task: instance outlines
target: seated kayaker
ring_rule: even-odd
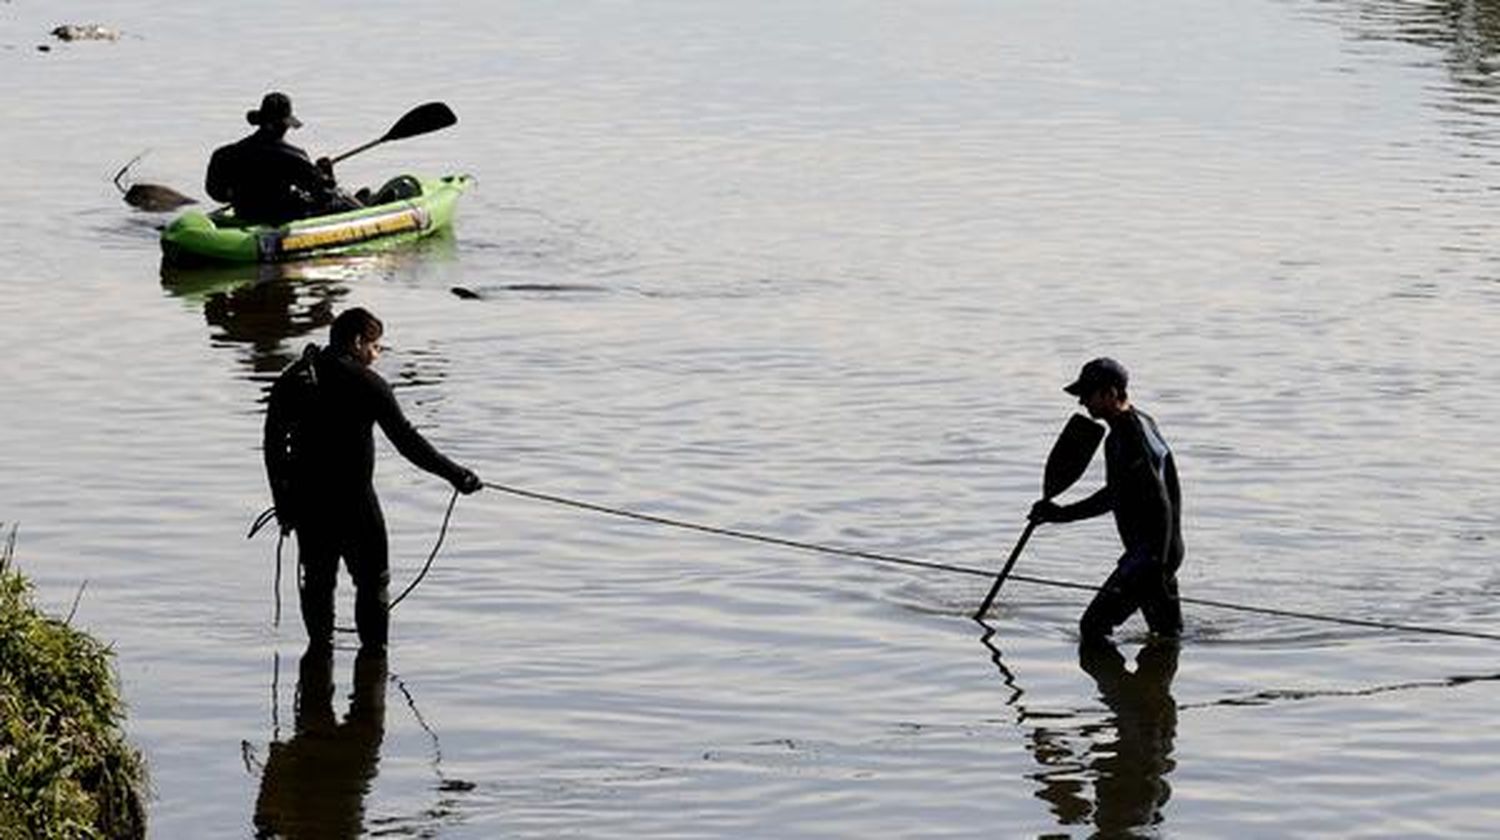
[[[330,161],[322,157],[314,164],[305,151],[285,141],[286,130],[303,125],[293,114],[290,99],[284,93],[272,92],[264,96],[260,108],[247,112],[246,120],[258,129],[243,139],[215,150],[208,165],[205,190],[215,200],[233,205],[237,217],[246,221],[265,224],[280,224],[297,219],[356,208],[359,204],[338,190]]]

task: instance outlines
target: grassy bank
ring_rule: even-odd
[[[136,838],[145,836],[145,770],[140,755],[125,740],[119,727],[124,715],[108,648],[60,620],[41,614],[32,601],[30,583],[13,567],[14,529],[0,550],[0,840],[19,838]]]

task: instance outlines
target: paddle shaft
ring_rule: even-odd
[[[1030,521],[1017,542],[1002,569],[997,576],[989,591],[974,616],[975,619],[983,619],[989,610],[1001,587],[1024,548],[1038,523],[1034,521]]]
[[[330,164],[335,164],[387,141],[387,137],[381,137],[338,155],[330,159]]]

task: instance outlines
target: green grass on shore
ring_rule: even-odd
[[[112,651],[90,636],[40,612],[33,603],[30,582],[13,567],[14,528],[0,551],[0,840],[27,838],[137,838],[145,836],[145,766],[138,752],[127,743],[121,730],[124,711],[111,665]]]

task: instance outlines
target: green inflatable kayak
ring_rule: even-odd
[[[277,262],[331,254],[350,254],[381,250],[431,235],[452,225],[457,198],[473,183],[469,175],[449,175],[438,178],[399,177],[382,189],[381,194],[402,182],[409,197],[330,215],[301,219],[279,226],[237,224],[232,209],[211,213],[192,210],[176,217],[162,230],[161,245],[166,261],[175,264]]]

